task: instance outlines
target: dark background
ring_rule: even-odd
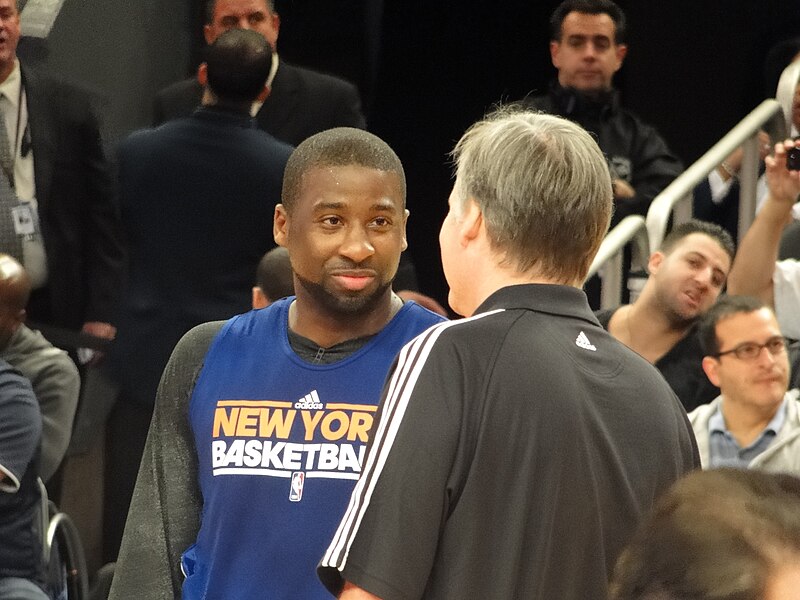
[[[411,1],[381,0],[275,0],[282,22],[278,46],[283,59],[340,75],[356,83],[362,92],[370,129],[391,144],[404,162],[408,178],[409,244],[423,290],[444,301],[447,292],[440,268],[437,237],[451,185],[447,154],[462,132],[494,103],[541,92],[554,75],[548,52],[548,16],[558,1],[502,0],[479,2],[443,0]],[[629,56],[615,81],[628,107],[656,126],[676,153],[689,165],[764,98],[763,62],[770,45],[781,39],[800,35],[800,0],[714,0],[698,2],[618,2],[627,12],[629,24]],[[108,97],[107,118],[111,142],[150,122],[152,97],[156,90],[194,70],[201,48],[202,3],[196,0],[67,0],[47,42],[29,42],[20,52],[67,76],[96,88]]]

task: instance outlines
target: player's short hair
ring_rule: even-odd
[[[344,127],[339,127],[318,133],[306,139],[292,153],[285,168],[282,192],[282,202],[287,211],[291,213],[300,191],[303,177],[309,170],[320,167],[348,166],[354,165],[397,174],[400,183],[403,205],[405,205],[406,187],[404,170],[400,160],[388,144],[373,134],[359,129]]]

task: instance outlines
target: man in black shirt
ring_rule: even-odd
[[[387,600],[499,598],[605,600],[608,578],[616,557],[655,498],[676,479],[700,464],[687,416],[658,371],[603,330],[591,312],[580,287],[607,228],[612,206],[610,175],[600,149],[589,134],[571,122],[551,115],[503,110],[472,126],[455,147],[456,181],[440,236],[443,267],[450,287],[449,302],[453,310],[470,318],[433,326],[403,348],[387,381],[365,464],[342,521],[317,571],[325,586],[343,600],[383,598]]]
[[[659,369],[688,412],[703,404],[710,402],[720,394],[719,389],[708,380],[702,368],[703,353],[697,336],[696,323],[715,302],[723,288],[734,256],[734,245],[730,234],[718,225],[696,220],[692,220],[675,227],[664,240],[660,249],[651,256],[648,262],[649,277],[635,303],[597,313],[598,320],[613,336],[645,358]]]

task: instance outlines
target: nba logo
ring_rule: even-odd
[[[290,502],[297,502],[301,501],[302,497],[304,482],[304,472],[293,472],[291,475],[291,482],[289,498]]]

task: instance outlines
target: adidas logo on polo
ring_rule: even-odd
[[[317,391],[314,390],[294,403],[294,408],[298,409],[315,410],[322,409],[323,405],[320,400]]]
[[[588,338],[583,331],[581,331],[575,341],[577,346],[588,350],[595,351],[598,349],[590,342]]]

